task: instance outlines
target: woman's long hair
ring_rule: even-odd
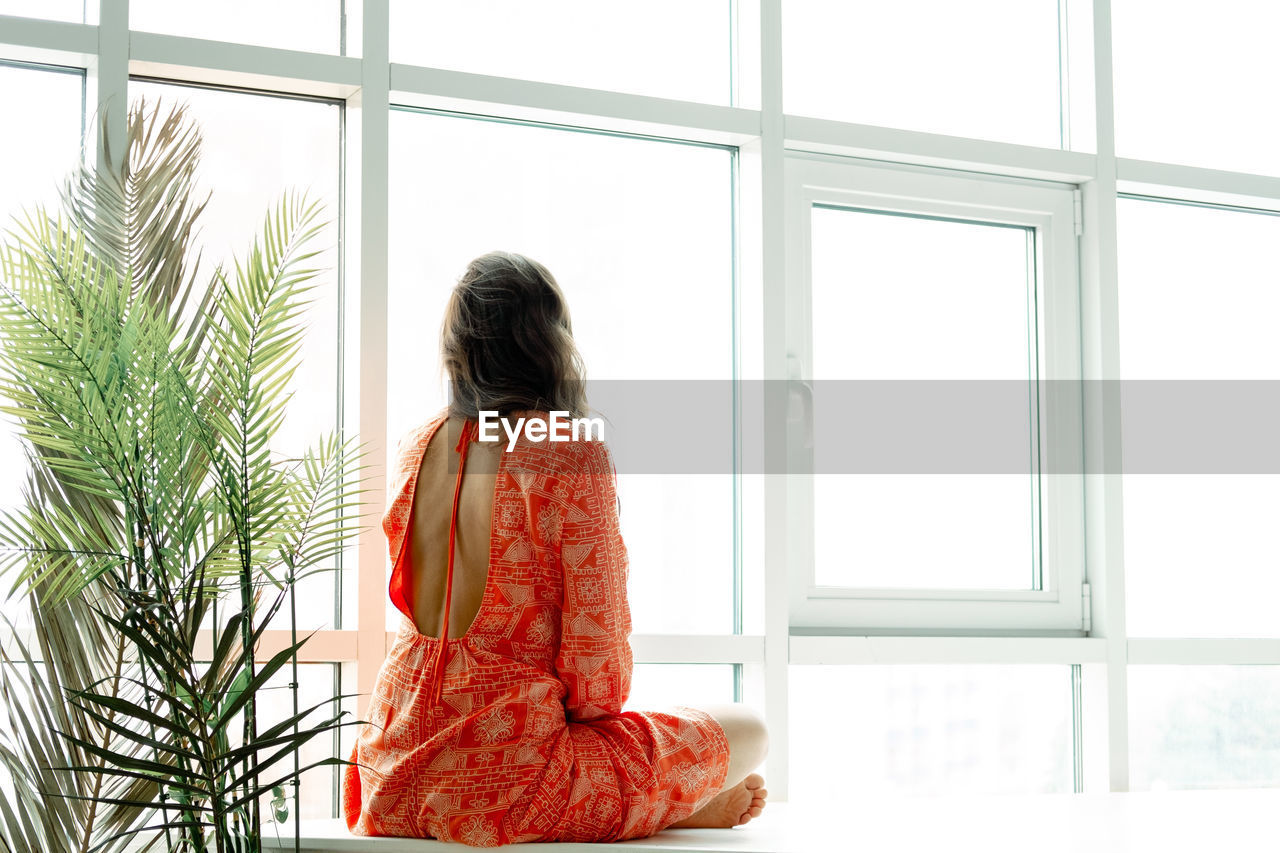
[[[451,385],[450,415],[475,418],[481,410],[497,411],[501,417],[519,411],[567,411],[570,417],[586,417],[585,367],[573,339],[569,312],[563,293],[551,273],[541,264],[515,252],[493,251],[472,260],[456,284],[446,307],[441,332],[442,365]]]

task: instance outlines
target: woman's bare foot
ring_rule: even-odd
[[[759,774],[751,774],[738,784],[719,793],[705,806],[687,818],[670,826],[674,828],[727,828],[744,824],[761,814],[767,797],[767,791],[763,786],[765,781]]]

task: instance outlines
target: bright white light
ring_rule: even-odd
[[[1134,790],[1261,787],[1280,785],[1280,667],[1260,665],[1215,666],[1130,665],[1129,674],[1130,789]]]
[[[389,357],[388,446],[394,449],[399,438],[445,405],[438,352],[442,315],[449,293],[471,259],[494,249],[523,253],[547,266],[563,290],[571,312],[575,338],[592,380],[729,379],[732,375],[732,270],[730,158],[723,150],[399,111],[390,116],[391,170]],[[621,525],[630,560],[630,595],[636,632],[731,632],[733,625],[732,529],[733,484],[730,475],[652,475],[620,471]],[[611,438],[623,429],[693,429],[687,412],[655,412],[642,424],[608,424]],[[704,414],[703,429],[729,443],[730,423]]]
[[[1030,665],[945,665],[790,666],[790,800],[846,807],[851,796],[1069,792],[1073,789],[1070,667]]]
[[[733,702],[733,665],[705,664],[637,664],[633,672],[630,696],[624,710],[660,709],[675,704],[701,707],[712,704]]]
[[[1028,251],[1026,230],[820,207],[812,209],[813,375],[816,380],[1029,380]],[[816,583],[852,587],[1029,589],[1033,578],[1033,527],[1030,477],[1023,475],[835,475],[850,452],[842,445],[818,442],[814,452]],[[823,395],[814,394],[815,433],[838,437],[846,430],[822,409]],[[947,430],[946,418],[939,418],[936,429]]]
[[[29,17],[78,23],[85,23],[85,0],[0,0],[0,15],[7,15]]]
[[[1054,0],[897,0],[893,2],[853,3],[842,0],[787,0],[783,4],[783,106],[785,113],[1055,148],[1061,146],[1058,42],[1058,3]]]
[[[135,30],[319,53],[338,54],[340,46],[341,9],[339,0],[219,0],[215,8],[197,0],[129,0],[130,28]]]
[[[0,227],[5,233],[22,230],[12,217],[25,221],[24,209],[34,214],[36,204],[42,204],[50,215],[57,215],[59,208],[57,187],[76,166],[80,158],[80,138],[82,119],[82,75],[58,73],[0,65],[0,87],[6,92],[7,106],[11,114],[38,117],[20,132],[0,133]],[[21,491],[27,469],[26,455],[16,436],[16,426],[6,417],[0,424],[0,508],[12,510],[21,505]],[[22,602],[4,602],[0,612],[22,624],[29,620],[29,612]]]
[[[1280,29],[1280,4],[1255,0],[1216,0],[1211,8],[1195,3],[1171,3],[1166,0],[1111,0],[1116,147],[1117,156],[1274,175],[1280,173],[1280,114],[1273,108],[1278,80],[1275,65],[1275,38]]]
[[[1280,239],[1280,217],[1120,198],[1117,205],[1121,372],[1124,380],[1280,379],[1280,342],[1273,327],[1280,312],[1280,292],[1274,276],[1273,248]],[[1273,475],[1233,475],[1129,474],[1123,480],[1127,630],[1134,636],[1234,637],[1280,637],[1276,606],[1280,598],[1280,580],[1271,533],[1280,514],[1280,477]]]
[[[643,3],[610,3],[597,0],[561,0],[533,3],[523,0],[473,0],[466,2],[427,0],[392,0],[390,58],[394,62],[718,104],[729,104],[730,74],[730,4],[721,0],[647,0]]]

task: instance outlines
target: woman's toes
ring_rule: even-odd
[[[743,783],[746,788],[750,790],[762,789],[765,781],[761,775],[753,773],[747,776]]]

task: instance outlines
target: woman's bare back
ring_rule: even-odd
[[[439,636],[444,610],[452,494],[456,479],[458,456],[454,449],[462,428],[461,418],[451,418],[431,439],[422,458],[404,550],[405,568],[411,591],[409,596],[417,630],[427,636]],[[453,638],[464,636],[480,609],[488,573],[494,488],[503,446],[500,442],[473,442],[468,449],[458,503],[452,600],[450,608],[448,637]]]

